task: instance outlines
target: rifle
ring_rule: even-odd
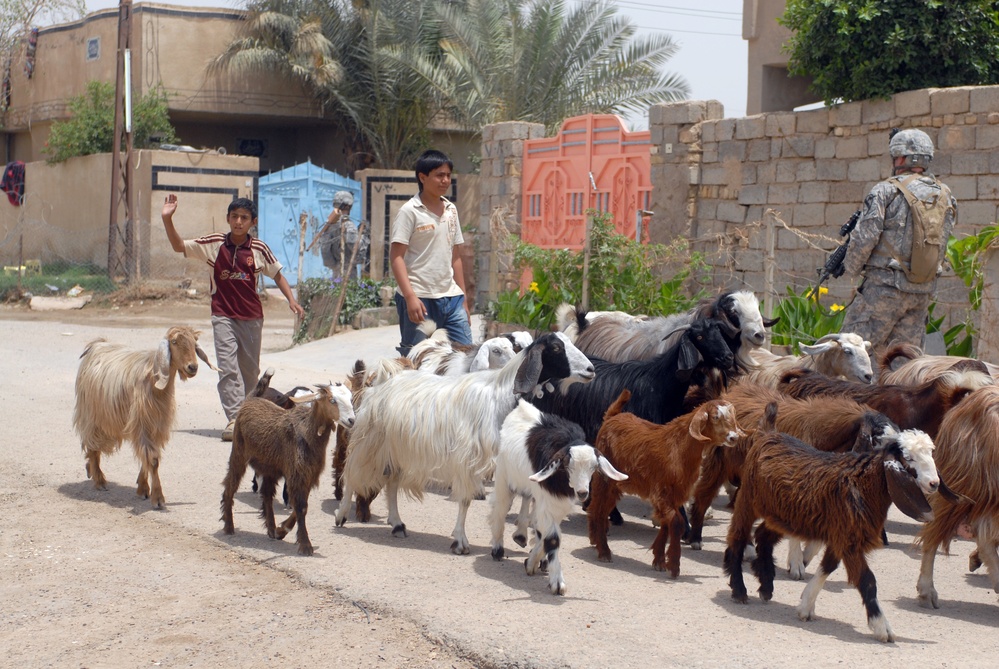
[[[830,277],[839,278],[845,271],[844,261],[850,241],[849,235],[854,230],[862,212],[859,208],[840,229],[839,236],[847,239],[831,253],[822,268],[817,269],[819,278],[806,299],[810,299],[817,294],[822,284]]]

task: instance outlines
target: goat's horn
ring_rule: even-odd
[[[675,334],[682,331],[689,330],[690,326],[688,323],[687,325],[683,325],[676,328],[668,333],[662,337],[662,340],[665,340],[671,337]]]
[[[815,345],[826,341],[841,341],[841,333],[831,333],[826,335],[825,335],[816,340]]]
[[[314,394],[298,397],[290,397],[289,399],[294,403],[302,403],[311,402],[316,400],[320,397],[319,393],[312,393]]]

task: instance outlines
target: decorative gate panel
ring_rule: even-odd
[[[582,248],[585,240],[586,210],[591,208],[610,213],[617,231],[634,239],[638,212],[648,209],[651,191],[650,172],[650,131],[628,132],[617,115],[591,115],[566,119],[556,137],[525,141],[522,177],[522,240],[544,248]]]

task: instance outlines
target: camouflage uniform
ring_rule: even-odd
[[[850,237],[850,242],[844,262],[846,273],[865,277],[855,298],[847,310],[841,331],[858,333],[878,348],[897,340],[922,346],[929,309],[936,288],[937,278],[924,283],[911,283],[894,258],[910,258],[912,246],[912,222],[908,203],[905,198],[888,179],[874,186],[865,200],[861,217]],[[934,177],[927,173],[912,183],[910,191],[919,199],[926,201],[942,192]],[[944,221],[944,241],[949,238],[956,220],[956,200],[951,196],[951,209]]]

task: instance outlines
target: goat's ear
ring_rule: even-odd
[[[160,391],[167,387],[170,377],[170,364],[171,360],[170,351],[170,343],[168,339],[164,338],[160,342],[155,355],[152,373],[155,388]]]
[[[771,327],[780,321],[780,317],[770,319],[763,317],[763,325],[768,328]]]
[[[195,350],[197,356],[202,360],[214,371],[218,372],[219,370],[210,360],[204,350],[198,345],[196,345]]]
[[[680,342],[679,358],[678,363],[678,371],[686,373],[686,377],[689,377],[690,373],[703,358],[688,336],[683,336]]]
[[[597,451],[597,456],[598,466],[601,472],[610,479],[618,481],[623,481],[628,479],[628,475],[621,472],[614,467],[608,459]]]
[[[690,423],[688,431],[690,436],[697,441],[707,441],[709,438],[703,434],[705,428],[709,418],[709,411],[705,409],[701,409],[696,411],[694,416]]]
[[[480,371],[489,369],[490,363],[490,349],[484,344],[479,346],[479,348],[470,365],[469,371]]]
[[[920,522],[929,522],[933,520],[934,515],[930,506],[914,478],[899,460],[892,458],[884,460],[885,476],[889,493],[893,503],[906,515]]]
[[[569,455],[568,447],[563,447],[554,455],[549,463],[545,468],[529,477],[530,480],[539,483],[551,477],[559,468],[563,466]]]
[[[948,487],[942,478],[940,478],[938,492],[945,500],[952,504],[963,503],[974,505],[975,501],[968,497],[960,493],[954,491]]]
[[[536,344],[529,348],[525,358],[518,369],[515,377],[514,388],[514,392],[518,394],[525,395],[533,393],[534,389],[538,384],[542,368],[542,360],[543,344]]]

